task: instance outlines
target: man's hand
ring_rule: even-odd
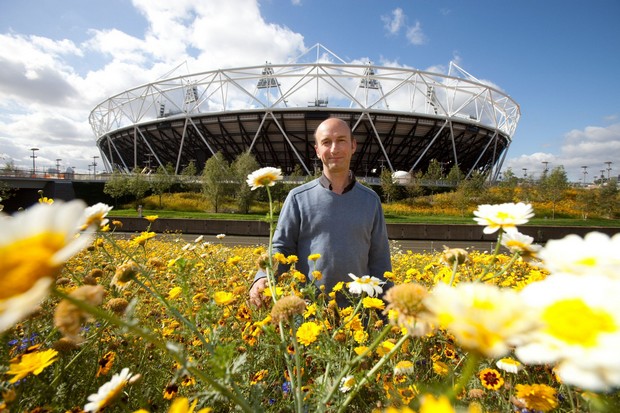
[[[250,300],[249,298],[250,303],[259,308],[265,304],[269,297],[265,297],[263,293],[267,287],[268,283],[266,276],[265,278],[261,278],[256,281],[252,286],[249,293]]]

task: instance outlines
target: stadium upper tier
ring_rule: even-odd
[[[315,155],[313,132],[321,121],[331,115],[348,121],[359,145],[351,163],[356,176],[377,175],[383,167],[392,171],[425,172],[432,159],[438,161],[446,172],[456,165],[467,175],[475,171],[489,173],[492,180],[498,174],[520,117],[520,106],[505,93],[476,79],[451,62],[448,74],[432,73],[409,68],[346,63],[321,45],[316,45],[293,62],[214,70],[160,80],[125,91],[104,101],[92,110],[89,119],[107,171],[118,170],[127,172],[171,164],[178,174],[191,160],[201,170],[207,158],[220,151],[229,162],[245,151],[250,151],[261,165],[280,167],[289,175],[298,164],[303,172],[311,175],[320,165]]]

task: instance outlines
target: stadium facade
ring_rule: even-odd
[[[106,171],[119,170],[123,172],[156,168],[170,163],[178,174],[192,160],[200,171],[209,157],[220,151],[228,161],[233,161],[240,153],[250,150],[261,166],[278,166],[288,175],[299,165],[303,173],[312,174],[321,166],[315,154],[313,132],[320,122],[329,117],[339,117],[349,122],[358,145],[351,163],[356,176],[377,176],[384,167],[394,172],[425,172],[432,160],[438,161],[446,173],[456,164],[466,176],[476,171],[488,173],[491,180],[497,179],[520,117],[520,106],[505,93],[478,80],[451,62],[448,75],[407,68],[347,63],[319,43],[293,61],[283,64],[267,63],[250,67],[222,69],[168,78],[130,89],[109,98],[93,109],[89,118]]]

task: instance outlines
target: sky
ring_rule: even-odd
[[[87,116],[96,105],[119,92],[156,80],[180,66],[189,73],[239,66],[253,66],[263,62],[284,63],[319,43],[346,61],[369,60],[375,65],[400,66],[447,74],[451,60],[474,77],[505,92],[520,105],[521,118],[503,166],[519,176],[539,177],[544,168],[564,167],[570,180],[590,182],[601,175],[620,176],[620,2],[616,0],[528,0],[514,1],[476,0],[185,0],[0,0],[0,168],[10,162],[19,168],[32,168],[32,147],[36,147],[36,168],[73,168],[84,174],[100,154]]]

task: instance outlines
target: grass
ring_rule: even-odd
[[[249,214],[229,213],[217,213],[148,209],[143,209],[143,216],[152,215],[156,215],[161,218],[193,219],[202,220],[225,220],[248,221],[257,221],[265,219],[266,214],[254,212]],[[423,214],[400,215],[398,214],[385,214],[386,223],[413,223],[436,224],[470,224],[474,223],[473,216],[455,216],[451,215]],[[533,217],[528,224],[532,225],[596,227],[620,227],[620,220],[615,220],[595,218],[585,220],[577,218],[562,218],[550,219]],[[117,209],[115,208],[110,215],[114,217],[137,217],[137,212],[133,209]]]

